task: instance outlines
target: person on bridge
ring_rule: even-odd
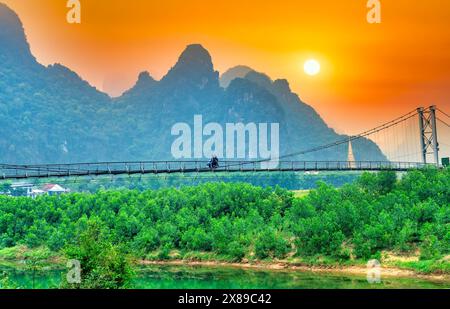
[[[210,161],[209,160],[208,167],[211,169],[215,169],[219,167],[219,160],[217,156],[215,155],[213,155],[213,156]]]

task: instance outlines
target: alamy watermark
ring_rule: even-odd
[[[80,0],[68,0],[66,6],[69,10],[66,15],[66,19],[69,24],[80,24],[81,22],[81,5]]]
[[[367,5],[367,7],[369,10],[366,17],[368,23],[373,24],[380,24],[381,22],[381,4],[380,0],[368,0]]]
[[[69,10],[67,13],[66,18],[67,22],[71,24],[81,24],[81,4],[80,0],[67,0],[66,6]],[[368,0],[366,6],[369,10],[366,16],[367,22],[371,24],[381,24],[381,0]]]
[[[374,259],[367,262],[367,279],[368,283],[373,284],[377,284],[381,283],[381,264],[378,260]]]
[[[202,115],[194,115],[194,121],[193,128],[187,123],[177,123],[172,126],[171,132],[172,136],[178,136],[172,144],[171,149],[172,156],[176,159],[196,159],[209,158],[216,156],[221,159],[250,159],[261,160],[261,169],[272,169],[278,167],[279,161],[279,150],[280,146],[279,135],[279,123],[232,123],[226,123],[224,128],[221,124],[213,122],[204,124]]]
[[[65,266],[69,269],[67,275],[66,274],[66,279],[69,284],[80,284],[81,282],[81,266],[80,261],[76,260],[69,260]]]

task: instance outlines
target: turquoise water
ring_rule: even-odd
[[[253,270],[228,267],[214,267],[160,266],[147,266],[139,268],[137,276],[133,283],[133,288],[142,289],[303,289],[307,288],[314,289],[404,289],[421,289],[450,288],[450,282],[436,282],[413,278],[382,278],[381,283],[373,284],[368,283],[365,276],[357,276],[317,273],[298,271]],[[64,270],[47,270],[35,272],[34,277],[32,272],[9,267],[0,267],[0,271],[7,273],[11,283],[20,288],[29,289],[33,288],[40,289],[57,288],[65,274]]]

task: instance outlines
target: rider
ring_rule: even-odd
[[[218,157],[214,154],[210,160],[208,164],[209,168],[214,169],[219,167],[219,161]]]

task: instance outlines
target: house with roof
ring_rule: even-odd
[[[42,188],[38,188],[32,183],[17,182],[19,183],[14,183],[6,185],[0,187],[0,195],[8,195],[16,197],[24,196],[28,197],[35,198],[39,196],[44,195],[56,196],[61,194],[70,192],[70,190],[63,187],[57,184],[45,184]]]
[[[47,184],[42,187],[42,191],[47,194],[51,196],[59,195],[69,192],[69,190],[60,186],[61,185],[55,184]]]
[[[30,183],[19,182],[17,183],[12,183],[10,186],[10,195],[18,197],[19,196],[26,196],[30,197],[34,186],[34,184]]]
[[[34,188],[28,196],[32,198],[35,198],[42,195],[46,194],[46,192],[42,190],[38,189],[36,189]]]

